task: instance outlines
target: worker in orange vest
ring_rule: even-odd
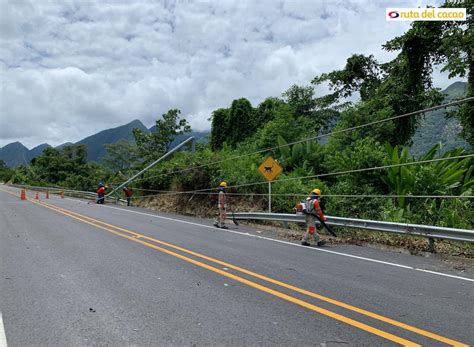
[[[131,198],[133,194],[133,190],[130,188],[126,186],[124,186],[123,189],[123,191],[126,197],[127,202],[127,206],[130,206],[131,202]]]
[[[309,196],[306,200],[303,212],[306,218],[307,231],[303,237],[302,241],[302,245],[306,246],[310,246],[310,238],[313,237],[315,242],[317,246],[321,246],[325,244],[325,241],[319,241],[319,235],[316,228],[316,223],[318,219],[324,221],[328,220],[322,211],[319,201],[321,194],[321,190],[317,188],[313,189]]]
[[[105,194],[107,186],[103,186],[105,185],[101,182],[100,182],[96,191],[98,195],[97,202],[97,204],[104,204],[105,198]]]
[[[226,213],[226,193],[227,183],[223,181],[223,182],[220,183],[218,190],[218,216],[216,220],[215,221],[214,226],[223,229],[227,229],[229,228],[225,225]]]

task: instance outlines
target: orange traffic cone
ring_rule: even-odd
[[[49,199],[49,192],[47,189],[45,198],[48,199]]]
[[[22,189],[21,192],[20,199],[22,200],[26,200],[26,193],[24,189]]]
[[[65,192],[61,191],[61,198],[64,199],[64,193]]]
[[[39,196],[38,192],[36,192],[35,199],[39,200]]]

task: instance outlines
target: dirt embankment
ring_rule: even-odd
[[[388,250],[426,256],[431,254],[428,239],[420,237],[396,235],[388,233],[342,228],[335,228],[339,238],[328,237],[323,234],[322,238],[331,243],[346,243],[386,249]],[[153,210],[207,218],[214,218],[217,213],[217,195],[183,195],[170,195],[154,196],[149,198],[137,199],[138,206]],[[300,240],[304,233],[306,226],[293,223],[285,224],[277,222],[247,223],[241,222],[248,224],[282,239],[293,240]],[[474,259],[474,245],[464,242],[437,240],[434,245],[435,252],[441,255]],[[264,211],[266,207],[262,197],[233,197],[227,211]]]
[[[155,196],[148,198],[144,198],[137,201],[139,206],[153,210],[180,214],[185,215],[211,218],[216,216],[217,212],[217,195],[187,194],[182,194],[180,195],[169,195]],[[264,205],[262,197],[232,197],[232,199],[228,199],[227,208],[228,211],[242,212],[243,211],[260,211],[264,210]]]

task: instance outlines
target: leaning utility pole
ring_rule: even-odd
[[[194,137],[190,137],[166,153],[161,157],[136,174],[125,182],[114,188],[111,192],[106,195],[105,194],[105,198],[109,197],[111,195],[134,180],[136,178],[155,166],[157,164],[162,160],[164,159],[185,145],[192,141],[193,141],[194,144]]]

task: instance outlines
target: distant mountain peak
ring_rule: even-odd
[[[87,137],[75,143],[78,144],[85,144],[87,147],[87,160],[92,161],[97,161],[106,154],[105,144],[115,143],[120,140],[134,141],[134,138],[132,130],[135,128],[138,128],[146,132],[148,131],[144,124],[140,120],[136,119],[126,124],[113,128],[103,130],[93,135]]]
[[[38,149],[42,149],[52,147],[48,144],[46,143],[42,143],[44,144],[41,144],[31,149],[32,150]]]
[[[8,147],[16,147],[20,146],[26,148],[28,148],[21,143],[22,142],[16,141],[11,143],[10,143],[4,146],[3,148]]]
[[[17,141],[6,145],[0,149],[0,159],[4,161],[6,165],[10,167],[14,167],[22,165],[27,165],[30,160],[28,154],[29,150],[21,142]]]
[[[448,86],[445,90],[441,91],[445,94],[447,94],[447,99],[457,99],[465,97],[467,94],[468,89],[468,85],[467,82],[457,81]]]

